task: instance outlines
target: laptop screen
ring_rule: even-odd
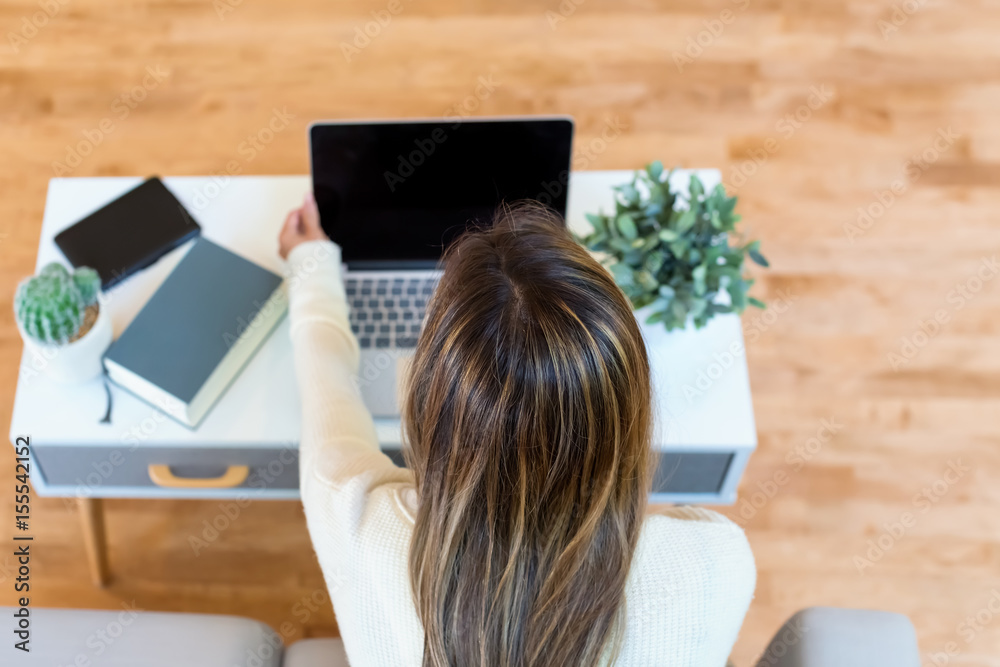
[[[433,268],[447,244],[473,223],[489,224],[500,203],[524,199],[540,200],[565,216],[573,128],[572,121],[566,118],[483,120],[457,119],[426,121],[315,124],[309,129],[313,185],[324,231],[341,246],[343,259],[352,269],[407,268]]]

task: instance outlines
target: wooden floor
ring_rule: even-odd
[[[312,119],[437,116],[454,110],[475,115],[565,113],[578,121],[577,167],[630,169],[656,158],[673,165],[722,168],[753,236],[761,238],[773,268],[760,274],[755,294],[781,307],[746,314],[749,363],[760,442],[743,482],[740,505],[723,509],[746,527],[760,571],[757,592],[733,656],[738,667],[748,667],[781,621],[799,607],[822,604],[890,609],[908,614],[916,624],[925,659],[954,643],[950,665],[1000,666],[1000,596],[1000,283],[995,262],[1000,251],[1000,38],[1000,6],[986,1],[880,0],[874,2],[709,0],[569,0],[321,2],[317,0],[48,0],[50,19],[35,0],[6,0],[0,7],[0,260],[0,423],[7,429],[21,347],[10,313],[14,282],[32,269],[48,179],[59,173],[77,176],[215,173],[236,159],[245,174],[301,174],[308,170],[304,128]],[[113,586],[102,592],[89,584],[76,514],[60,500],[38,500],[34,601],[39,605],[205,611],[246,614],[289,629],[287,640],[337,632],[297,503],[254,503],[209,548],[196,555],[188,540],[219,512],[218,502],[108,502]],[[248,160],[240,142],[266,125],[276,109],[295,116],[288,127]],[[0,517],[11,516],[11,453],[0,453]],[[13,601],[11,557],[0,555],[0,603]],[[596,141],[609,123],[624,128],[611,142]]]

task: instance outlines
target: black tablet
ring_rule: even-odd
[[[102,288],[107,289],[154,262],[175,247],[200,234],[200,227],[185,208],[157,177],[152,177],[120,197],[61,232],[53,240],[74,267],[87,266],[95,269],[101,277]]]

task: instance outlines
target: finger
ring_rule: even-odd
[[[315,231],[321,230],[318,207],[312,192],[306,194],[304,203],[301,209],[304,232]]]
[[[300,209],[295,209],[290,211],[284,223],[284,232],[289,233],[294,233],[296,234],[301,233],[301,213]]]

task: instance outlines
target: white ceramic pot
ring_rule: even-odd
[[[25,345],[25,349],[29,356],[25,363],[50,378],[61,383],[79,383],[88,381],[100,376],[103,372],[102,357],[112,341],[113,334],[110,314],[107,307],[102,306],[99,310],[98,317],[91,329],[81,338],[65,345],[49,345],[39,342],[27,334],[18,322],[18,327]]]

